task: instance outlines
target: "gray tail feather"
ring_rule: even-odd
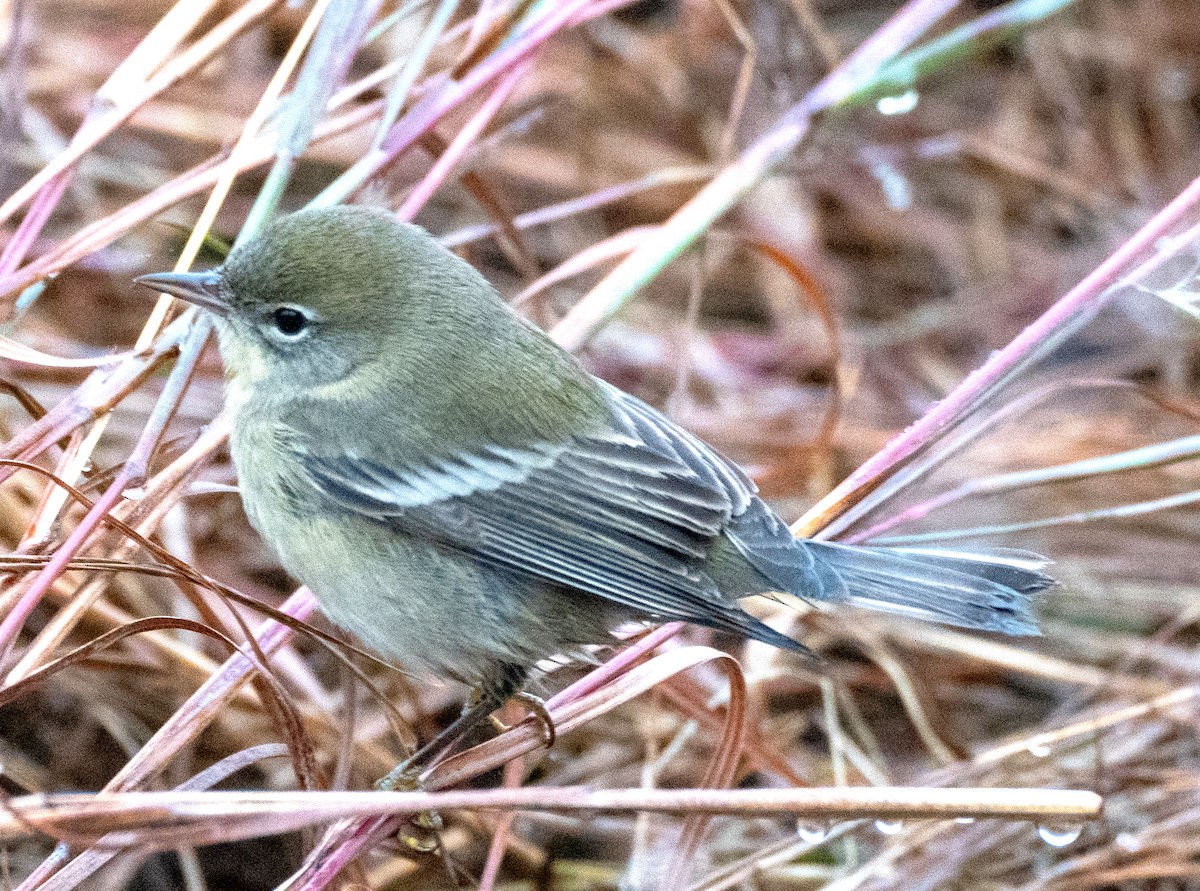
[[[814,569],[822,580],[824,599],[846,602],[876,610],[980,630],[996,631],[1015,636],[1040,634],[1030,608],[1030,595],[1056,584],[1052,578],[1041,571],[1049,561],[1031,552],[1001,549],[982,552],[963,552],[950,550],[860,547],[808,540],[804,543],[814,558]]]

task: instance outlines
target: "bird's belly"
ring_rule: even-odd
[[[246,514],[289,572],[312,590],[329,618],[387,659],[474,684],[493,678],[500,663],[530,667],[538,660],[585,643],[600,643],[623,617],[598,598],[484,564],[463,552],[447,548],[336,507],[314,488],[297,495],[295,482],[273,478],[253,456],[254,443],[235,438],[232,449]]]
[[[310,586],[330,619],[385,657],[405,665],[476,684],[493,678],[500,663],[531,667],[538,660],[583,643],[603,641],[610,623],[605,608],[585,594],[563,590],[478,563],[472,557],[359,518],[342,516],[339,521],[316,521],[300,542],[287,535],[271,537],[286,568]]]

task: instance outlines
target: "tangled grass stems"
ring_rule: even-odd
[[[751,189],[774,189],[820,164],[820,140],[856,125],[848,109],[812,115],[837,105],[909,86],[931,67],[942,72],[965,51],[974,53],[1060,4],[1014,3],[971,18],[963,12],[939,36],[925,39],[953,5],[929,1],[907,5],[783,118],[756,91],[763,82],[784,83],[776,72],[759,79],[757,72],[773,64],[776,53],[762,23],[744,10],[718,3],[711,28],[737,53],[707,153],[665,152],[647,172],[637,164],[638,141],[628,139],[629,166],[605,169],[604,176],[535,189],[483,156],[521,142],[545,105],[526,88],[569,69],[575,77],[585,66],[557,68],[553,53],[602,47],[616,63],[638,71],[636,57],[604,29],[618,27],[603,16],[624,3],[483,3],[469,8],[447,3],[426,23],[414,50],[389,59],[401,12],[380,4],[342,7],[348,18],[319,25],[320,7],[302,12],[315,41],[335,34],[349,35],[339,51],[302,57],[296,22],[285,30],[285,64],[273,58],[274,85],[253,84],[255,94],[236,111],[244,123],[233,148],[195,163],[213,150],[176,137],[184,170],[164,184],[133,195],[123,186],[75,225],[72,186],[88,185],[90,174],[83,162],[116,146],[137,158],[135,115],[163,113],[157,102],[167,89],[172,97],[204,95],[235,51],[233,34],[253,28],[278,4],[246,2],[181,50],[209,6],[178,3],[86,104],[90,110],[66,148],[17,186],[5,207],[29,208],[15,228],[4,229],[3,292],[11,299],[48,275],[77,273],[75,266],[119,273],[105,265],[118,255],[122,236],[140,238],[139,225],[166,208],[213,189],[203,217],[260,220],[286,196],[289,206],[357,195],[432,221],[504,276],[479,240],[498,233],[507,262],[543,294],[586,290],[603,263],[626,256],[580,301],[559,334],[578,345],[652,275],[671,279],[667,262],[687,244],[711,234],[711,223],[721,213],[726,236],[704,245],[720,259],[721,241],[752,248],[737,251],[739,271],[798,315],[795,288],[823,292],[814,309],[834,343],[820,377],[787,393],[819,391],[820,403],[833,406],[816,437],[774,451],[782,458],[762,478],[793,498],[804,490],[795,467],[810,459],[867,454],[874,432],[852,400],[871,388],[855,353],[859,332],[826,266],[788,240],[762,236],[768,220],[746,203],[728,212]],[[22,610],[7,613],[17,661],[8,682],[9,709],[36,699],[42,689],[69,689],[62,678],[84,676],[87,655],[102,643],[123,648],[136,636],[152,646],[129,646],[120,653],[129,663],[168,675],[144,686],[140,702],[161,728],[118,773],[110,789],[145,788],[190,751],[202,751],[213,766],[195,776],[204,785],[277,755],[278,748],[261,748],[262,733],[280,732],[293,750],[298,771],[312,784],[330,765],[329,752],[337,751],[333,774],[356,781],[388,755],[380,725],[402,734],[397,709],[361,707],[361,727],[328,718],[346,700],[330,692],[321,667],[326,657],[294,639],[323,635],[303,624],[315,605],[305,590],[251,635],[239,610],[227,617],[205,592],[218,592],[251,609],[256,601],[213,583],[179,543],[180,522],[196,524],[212,515],[218,538],[220,511],[184,502],[187,483],[219,466],[220,430],[187,431],[203,448],[188,450],[159,474],[163,443],[209,378],[201,336],[185,316],[165,326],[167,304],[140,335],[147,352],[98,358],[56,356],[48,351],[0,341],[0,358],[68,383],[50,399],[35,386],[33,400],[51,407],[9,439],[5,452],[16,464],[0,468],[9,497],[31,488],[27,471],[50,474],[96,500],[81,522],[77,500],[55,481],[22,506],[12,554],[0,565],[11,582],[2,602]],[[654,784],[827,781],[883,783],[896,776],[918,784],[912,794],[940,795],[940,785],[1095,786],[1115,803],[1099,831],[1120,830],[1147,847],[1167,845],[1190,825],[1183,793],[1169,783],[1168,767],[1186,757],[1173,735],[1193,704],[1190,677],[1180,668],[1191,629],[1183,615],[1153,639],[1170,653],[1163,678],[1150,676],[1137,661],[1107,661],[1072,649],[1057,616],[1048,622],[1050,642],[1061,649],[996,643],[943,629],[833,621],[805,613],[802,623],[814,646],[831,655],[831,678],[820,689],[814,678],[750,648],[745,676],[724,655],[671,642],[679,627],[657,629],[549,701],[577,739],[620,747],[621,732],[610,729],[634,715],[638,751],[666,753],[647,775]],[[1063,394],[1140,389],[1183,422],[1196,416],[1188,391],[1094,377],[1095,387],[1041,381],[1022,410],[1007,407],[964,431],[966,419],[1032,359],[1077,330],[1076,319],[1118,296],[1121,279],[1154,246],[1161,262],[1188,249],[1189,240],[1177,234],[1193,212],[1195,184],[1068,296],[1078,317],[1060,305],[806,515],[806,532],[876,536],[902,521],[917,521],[935,507],[959,523],[955,511],[983,490],[1005,499],[1070,489],[1095,474],[1127,467],[1181,474],[1181,463],[1167,457],[1189,455],[1190,430],[1156,433],[1150,443],[1133,439],[1079,455],[1046,452],[1042,470],[983,473],[967,481],[943,483],[915,506],[896,509],[904,495],[987,441],[1002,417],[1023,423],[1025,414],[1057,409]],[[909,868],[915,877],[968,868],[972,859],[1003,849],[1018,854],[1006,860],[1042,885],[1122,874],[1115,840],[1095,852],[1063,856],[1061,866],[1044,869],[1019,845],[1016,828],[989,833],[939,824],[906,834],[843,878],[845,888],[884,882],[885,868]],[[86,837],[101,844],[85,852],[62,846],[23,879],[22,887],[70,888],[105,881],[95,871],[121,854],[124,861],[143,856],[130,848],[112,847],[135,841],[144,849],[173,843],[196,844],[225,834],[246,839],[281,828],[291,805],[264,792],[254,817],[235,821],[219,797],[196,799],[195,807],[214,807],[205,826],[99,838],[120,827],[117,815],[80,817]],[[778,868],[811,846],[778,836],[778,820],[765,838],[742,838],[707,864],[704,857],[730,837],[724,824],[705,835],[698,811],[682,822],[643,819],[639,854],[654,859],[666,838],[674,848],[665,858],[672,888],[696,879],[684,868],[707,874],[696,887],[730,887],[760,870]],[[324,888],[394,823],[375,810],[336,811],[343,835],[330,834],[314,848],[292,887]],[[688,324],[693,351],[685,358],[692,386],[684,389],[727,407],[756,367],[756,385],[771,379],[770,362],[736,367],[728,359],[733,341],[714,339]],[[434,766],[426,781],[442,789],[503,765],[513,784],[540,741],[528,723]],[[973,154],[1088,208],[1110,208],[1084,185],[1090,177],[1056,179],[1057,171],[1018,158],[1009,165],[987,140],[958,141]],[[508,816],[494,826],[484,866],[485,885],[507,878],[499,853],[524,836],[528,822]],[[1019,701],[1029,710],[1039,695],[1075,704],[1086,695],[1092,716],[1043,727],[1036,711],[1008,711],[996,704]],[[1138,798],[1118,773],[1135,771],[1138,756],[1163,767],[1164,800],[1178,802],[1176,810]],[[202,641],[166,634],[171,628],[257,643],[227,660],[197,692],[196,671],[211,671],[220,655]],[[975,745],[961,744],[965,715],[982,714],[1027,728],[1012,741],[988,748],[995,729],[968,733]],[[162,606],[150,575],[176,582],[177,603],[195,608],[203,622],[148,618]],[[555,778],[570,769],[555,751],[516,795],[554,795]],[[1187,496],[1121,493],[1125,512],[1156,504],[1176,515]],[[423,690],[412,715],[429,724],[444,717],[447,694]],[[380,701],[386,701],[394,676],[370,665],[356,674]],[[821,793],[862,796],[867,818],[890,814],[865,786]],[[709,793],[744,815],[758,790]],[[662,302],[652,297],[632,310],[644,329],[653,331]],[[330,184],[330,170],[314,175],[314,148],[341,153]],[[444,214],[460,192],[488,222]],[[551,153],[534,154],[524,168],[553,183]],[[614,338],[595,337],[589,360],[612,362]],[[599,773],[619,787],[631,780],[620,756]],[[1079,760],[1090,757],[1096,740],[1105,739],[1104,768],[1088,772]],[[931,838],[946,852],[943,864],[930,864],[921,852]],[[829,837],[845,837],[866,851],[856,824],[840,826]],[[162,393],[157,370],[185,350]],[[767,263],[784,270],[787,293],[761,271]],[[779,332],[793,360],[810,344]],[[738,153],[743,134],[759,122],[775,120]],[[689,737],[678,726],[657,727],[665,718],[696,720]],[[669,802],[674,792],[639,790],[640,800]],[[196,749],[200,733],[220,739],[216,752]],[[105,363],[80,384],[71,367]],[[148,393],[156,405],[149,422],[135,404]],[[811,148],[794,170],[784,163],[797,146]],[[334,799],[307,797],[311,810],[298,826]],[[987,531],[1033,528],[1029,522],[989,524]],[[1103,612],[1083,619],[1088,634],[1108,619]],[[1128,813],[1153,814],[1153,828],[1137,826]],[[1092,506],[1054,516],[1107,516]],[[266,184],[242,175],[271,164]],[[98,454],[113,472],[93,472],[86,467]],[[639,708],[638,698],[654,692],[659,709]],[[105,667],[118,683],[126,683],[119,661]],[[616,373],[639,373],[637,361],[623,360]],[[373,92],[394,76],[398,83],[387,97]],[[269,679],[256,691],[243,684],[258,673]],[[18,797],[19,808],[59,800]],[[302,97],[291,109],[279,101],[292,84],[292,97]],[[879,714],[903,715],[903,726],[888,725]],[[814,33],[813,42],[829,48],[829,35]],[[135,563],[133,554],[145,551],[154,563]],[[766,430],[774,420],[766,413],[754,419]],[[205,223],[193,233],[193,248],[204,238]],[[678,119],[704,114],[680,106]],[[273,133],[259,127],[270,118],[280,123]],[[286,703],[274,716],[265,713],[276,700]],[[930,139],[914,141],[920,152],[933,147]],[[136,423],[131,447],[120,439]],[[729,430],[719,431],[725,443],[739,442]],[[145,489],[140,500],[128,498],[131,487]],[[948,817],[937,809],[905,813]],[[628,114],[637,102],[605,113]],[[552,318],[554,301],[538,300]],[[433,160],[413,159],[420,146]],[[940,765],[932,774],[920,772],[927,763]],[[1150,860],[1138,859],[1139,869],[1151,870]],[[88,799],[100,808],[105,792]],[[822,745],[837,749],[831,763]],[[392,192],[409,189],[406,203]]]

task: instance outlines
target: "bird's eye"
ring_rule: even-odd
[[[277,330],[282,334],[288,337],[296,337],[303,333],[309,325],[310,321],[305,313],[293,307],[284,306],[276,308],[272,314],[272,321]]]

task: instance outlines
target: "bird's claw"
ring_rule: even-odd
[[[437,811],[422,811],[413,815],[411,819],[396,832],[396,839],[413,853],[427,854],[435,851],[441,846],[441,833],[445,826]]]
[[[518,692],[513,698],[523,703],[530,712],[530,716],[537,720],[542,732],[544,744],[547,749],[553,746],[557,738],[557,730],[544,701],[538,696],[525,692]]]
[[[422,787],[421,779],[422,765],[411,758],[396,765],[387,775],[376,782],[376,788],[380,791],[419,791]]]
[[[428,854],[436,851],[440,845],[440,834],[444,827],[442,819],[436,811],[421,811],[416,813],[395,832],[395,839],[412,853]],[[418,759],[410,758],[400,763],[375,784],[379,791],[418,791],[422,789],[421,775],[422,765]]]
[[[543,700],[535,695],[524,692],[515,693],[511,698],[524,704],[530,713],[529,717],[535,719],[542,733],[544,746],[548,748],[553,746],[557,737],[556,728]],[[513,725],[506,725],[496,717],[492,715],[491,722],[498,733],[507,732]]]

